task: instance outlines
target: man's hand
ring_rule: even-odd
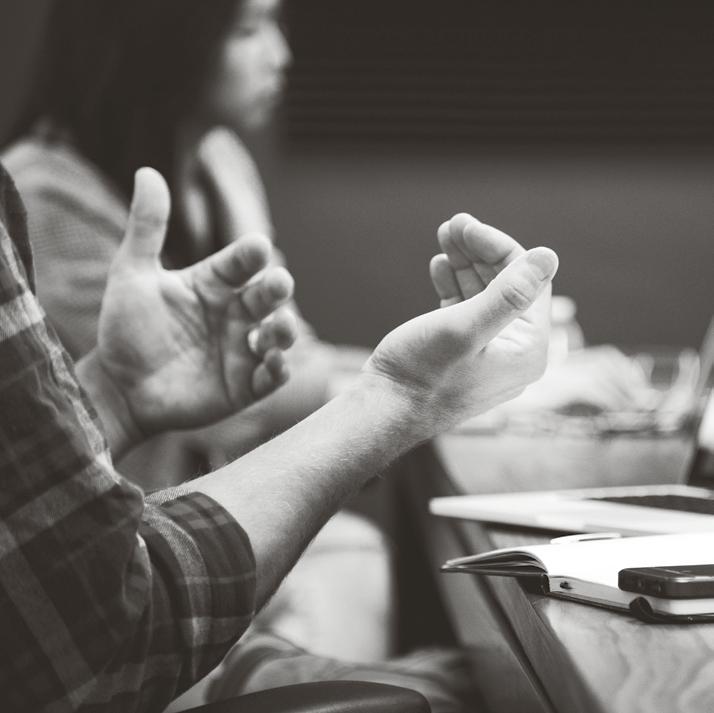
[[[541,376],[545,368],[548,342],[550,283],[557,269],[557,256],[548,248],[537,248],[527,252],[509,236],[462,214],[440,227],[439,238],[444,253],[433,260],[431,266],[432,280],[441,299],[442,309],[418,317],[400,326],[383,339],[365,367],[366,374],[389,382],[412,403],[412,410],[426,437],[517,396],[530,383]]]
[[[448,280],[436,280],[446,307],[408,321],[386,336],[362,369],[359,380],[297,425],[217,472],[191,482],[191,487],[216,499],[240,522],[251,540],[257,563],[257,602],[263,603],[328,516],[369,478],[419,442],[515,394],[542,372],[546,358],[549,284],[558,264],[554,252],[541,247],[510,261],[503,253],[504,239],[488,233],[469,267],[482,282],[474,284],[474,295],[464,301],[457,272],[449,267]],[[241,472],[241,489],[235,488],[235,474]]]
[[[287,377],[283,354],[295,338],[295,319],[289,311],[277,309],[292,297],[293,280],[285,268],[266,268],[272,247],[265,236],[246,235],[218,253],[189,268],[170,272],[161,267],[160,258],[170,207],[168,188],[159,174],[148,168],[137,172],[133,202],[125,238],[112,265],[100,315],[94,373],[125,407],[123,429],[135,429],[141,437],[162,430],[202,426],[238,411],[275,390]]]
[[[461,213],[440,225],[437,234],[438,241],[443,252],[432,259],[430,270],[433,284],[441,300],[442,307],[468,299],[483,291],[493,278],[507,266],[526,252],[518,242],[502,231],[482,223],[469,214]],[[540,303],[544,306],[548,296]]]

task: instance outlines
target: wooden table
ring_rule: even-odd
[[[685,465],[688,448],[685,439],[675,436],[655,439],[629,436],[603,439],[494,435],[448,434],[408,456],[409,481],[401,492],[418,519],[422,543],[452,625],[461,643],[471,652],[474,674],[488,710],[509,713],[712,713],[714,709],[714,625],[650,625],[620,614],[581,604],[562,601],[526,591],[515,579],[439,573],[437,568],[445,559],[505,546],[548,541],[556,533],[481,525],[477,523],[429,516],[426,507],[430,497],[466,492],[484,492],[626,483],[669,482]]]

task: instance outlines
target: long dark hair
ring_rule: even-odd
[[[178,128],[184,119],[200,107],[223,41],[229,32],[240,8],[240,0],[55,0],[50,16],[34,89],[15,135],[29,131],[39,118],[48,118],[52,125],[68,133],[81,153],[103,171],[128,198],[131,194],[134,173],[140,166],[151,165],[164,175],[173,190],[176,177],[176,153]],[[175,210],[166,251],[181,263],[194,259],[177,235],[183,232]]]

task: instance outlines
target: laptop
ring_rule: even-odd
[[[692,426],[695,435],[687,468],[682,479],[673,474],[673,483],[668,485],[611,487],[482,495],[466,495],[437,498],[430,501],[430,510],[434,515],[576,533],[616,532],[626,535],[640,535],[714,531],[714,394],[712,389],[714,373],[714,317],[709,324],[700,352],[700,369],[694,392],[694,409],[692,415]]]

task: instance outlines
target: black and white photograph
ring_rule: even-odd
[[[104,0],[0,0],[0,595],[0,713],[712,713],[714,709],[714,3],[710,0]]]

